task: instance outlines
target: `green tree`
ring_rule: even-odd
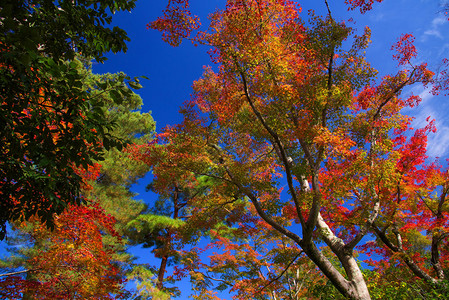
[[[126,43],[129,39],[123,29],[107,27],[111,20],[111,13],[121,10],[131,10],[135,5],[135,0],[72,1],[68,0],[51,1],[45,0],[5,0],[0,3],[0,125],[1,130],[0,137],[1,148],[0,157],[0,194],[2,198],[0,205],[0,240],[6,235],[6,222],[21,219],[28,219],[35,214],[51,228],[53,215],[62,212],[68,203],[80,203],[81,178],[78,169],[84,169],[103,156],[103,148],[121,147],[126,142],[110,134],[115,123],[108,119],[100,101],[93,97],[90,90],[83,89],[83,75],[74,59],[77,51],[100,62],[105,61],[104,52],[126,51]],[[115,101],[120,102],[122,97],[130,94],[130,90],[117,83],[118,89],[108,89],[108,83],[103,83],[97,87],[109,92]],[[130,79],[124,76],[118,79],[122,82]],[[130,83],[139,88],[139,82]]]
[[[135,219],[128,223],[128,235],[133,244],[139,244],[146,248],[152,249],[155,256],[161,260],[159,266],[148,266],[148,272],[156,274],[155,286],[159,291],[167,293],[171,295],[180,295],[180,291],[175,287],[167,287],[164,282],[174,283],[173,276],[166,277],[167,267],[173,265],[180,263],[180,255],[178,251],[182,246],[189,239],[185,233],[181,233],[183,226],[188,218],[186,209],[190,200],[195,197],[194,193],[190,190],[183,189],[179,184],[174,183],[159,193],[159,197],[152,208],[150,207]],[[155,192],[155,188],[151,183],[147,188]]]
[[[108,262],[99,259],[104,268],[109,267],[103,264],[112,264],[118,271],[117,275],[123,280],[132,267],[133,256],[126,252],[128,245],[126,239],[117,239],[117,235],[124,236],[124,226],[131,220],[139,215],[146,207],[142,202],[134,200],[135,194],[130,191],[131,185],[148,172],[149,167],[142,163],[135,161],[125,149],[122,151],[112,148],[104,152],[103,161],[93,161],[98,167],[98,173],[91,174],[90,178],[85,179],[81,196],[98,205],[103,209],[105,214],[115,219],[114,235],[109,234],[107,230],[102,231],[101,242],[111,255]],[[127,75],[121,73],[100,75],[92,74],[90,64],[81,59],[74,61],[83,77],[83,90],[90,90],[90,96],[100,103],[106,119],[116,125],[110,131],[111,135],[134,144],[144,144],[151,141],[155,125],[150,113],[140,113],[142,99],[137,94],[130,92],[123,82]],[[51,249],[69,249],[76,258],[77,251],[71,248],[70,240],[58,242],[50,233],[38,236],[35,235],[36,229],[42,226],[38,220],[34,219],[34,222],[13,222],[15,229],[14,234],[8,240],[9,248],[11,255],[3,260],[0,265],[5,271],[30,270],[24,279],[29,283],[34,278],[50,278],[55,277],[54,270],[33,270],[33,263],[40,254]],[[121,99],[114,99],[112,91],[122,90],[126,92],[119,95]],[[11,287],[11,283],[3,281],[3,286]],[[82,261],[79,266],[80,272],[89,266],[82,267]],[[74,276],[84,276],[75,272]],[[58,273],[64,274],[62,270],[57,270]],[[91,219],[85,222],[96,222]],[[71,230],[65,229],[69,235]]]

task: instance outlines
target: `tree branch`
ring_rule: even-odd
[[[396,237],[398,246],[393,245],[391,242],[383,231],[380,231],[378,227],[374,223],[373,228],[377,235],[382,241],[390,250],[394,252],[398,252],[402,254],[402,259],[413,273],[413,274],[422,279],[428,282],[434,283],[435,285],[439,281],[435,279],[422,270],[408,255],[402,247],[402,239],[399,232],[396,227],[392,229],[392,230]]]
[[[231,171],[225,166],[226,171],[232,182],[238,189],[250,199],[254,206],[257,212],[262,219],[270,225],[276,230],[282,234],[292,239],[296,244],[300,245],[302,240],[299,236],[290,231],[282,226],[265,213],[259,202],[254,194],[250,190],[245,187],[241,185],[241,183],[237,181]]]
[[[30,272],[34,271],[36,270],[31,269],[33,270],[26,270],[13,272],[0,274],[0,277],[10,276],[17,275]]]
[[[294,262],[303,252],[304,251],[300,251],[300,253],[295,256],[289,263],[281,273],[276,277],[271,280],[270,281],[270,282],[261,288],[256,294],[259,294],[266,288],[274,282],[280,279]]]
[[[345,245],[346,250],[352,250],[361,240],[368,232],[370,228],[371,228],[379,213],[380,209],[380,201],[378,197],[377,196],[377,200],[374,205],[373,210],[370,214],[362,229],[360,230],[354,238]]]
[[[254,105],[253,101],[250,96],[246,78],[244,73],[241,71],[239,71],[243,83],[244,93],[245,97],[257,118],[273,139],[272,143],[274,143],[278,150],[280,155],[279,159],[280,158],[284,166],[287,178],[287,182],[293,199],[294,201],[296,210],[302,226],[306,226],[302,215],[302,210],[297,197],[295,189],[293,185],[293,178],[291,170],[289,161],[288,161],[284,146],[276,132],[268,125],[264,118]],[[239,67],[238,63],[235,58],[234,60],[238,67]]]
[[[413,69],[413,70],[407,80],[406,80],[397,87],[391,94],[378,108],[376,112],[373,117],[373,122],[375,121],[380,114],[380,113],[382,109],[397,93],[403,89],[405,85],[406,85],[410,82],[411,78],[415,72],[416,70],[417,69]]]

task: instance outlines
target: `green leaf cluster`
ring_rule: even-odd
[[[108,128],[103,128],[104,132],[95,135],[99,138],[103,135],[111,139],[134,145],[147,143],[152,139],[155,128],[155,123],[150,113],[141,113],[142,99],[127,86],[127,81],[129,77],[122,73],[97,75],[92,73],[91,64],[85,58],[79,58],[70,63],[77,70],[82,82],[81,90],[88,94],[90,100],[88,104],[89,109],[93,111],[93,102],[104,120],[113,125]],[[91,158],[92,163],[101,163],[100,174],[98,178],[87,183],[92,187],[88,189],[80,189],[80,196],[98,203],[106,212],[114,217],[116,221],[115,229],[119,235],[124,236],[126,230],[125,225],[146,210],[146,205],[140,201],[133,199],[138,195],[130,191],[130,187],[140,178],[146,175],[149,170],[148,166],[135,160],[130,153],[117,147],[106,149],[103,141],[102,155]],[[4,272],[27,269],[29,261],[48,246],[48,240],[34,240],[31,235],[36,224],[29,222],[22,223],[14,222],[14,229],[8,239],[8,251],[10,255],[0,260],[0,267]],[[114,253],[113,258],[115,264],[120,268],[123,278],[129,275],[131,279],[137,271],[133,271],[135,257],[127,252],[129,245],[125,237],[120,241],[115,237],[108,235],[103,235],[104,248]],[[121,100],[117,101],[111,97],[111,90],[126,91],[120,94]]]
[[[100,62],[104,61],[106,52],[127,51],[126,43],[129,39],[123,29],[108,26],[112,20],[111,13],[123,10],[132,10],[135,6],[135,0],[104,0],[100,1],[84,0],[75,1],[67,0],[50,1],[44,0],[5,0],[0,3],[0,144],[0,176],[2,180],[0,190],[3,200],[0,205],[0,239],[5,238],[7,221],[26,219],[36,214],[51,228],[53,215],[61,213],[68,203],[82,203],[80,191],[81,179],[73,167],[87,168],[94,161],[103,159],[104,149],[122,148],[126,141],[110,134],[115,124],[108,116],[102,103],[92,96],[91,91],[83,87],[85,76],[75,54],[80,53],[85,57],[90,57]],[[107,83],[105,89],[117,104],[125,97],[131,97],[130,89],[124,84],[113,91]],[[127,81],[131,87],[140,88],[138,81],[122,75],[115,83]]]

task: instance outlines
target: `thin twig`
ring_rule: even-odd
[[[32,270],[24,270],[22,271],[12,272],[8,273],[0,274],[0,277],[11,276],[20,274],[27,273],[31,271],[34,271]]]
[[[295,256],[292,260],[281,273],[281,274],[276,277],[273,279],[267,284],[259,290],[256,294],[258,294],[260,293],[266,288],[274,282],[280,279],[285,273],[289,268],[303,252],[301,249],[300,253]]]

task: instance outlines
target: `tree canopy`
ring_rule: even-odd
[[[21,219],[27,219],[36,214],[51,228],[54,213],[61,213],[68,204],[81,202],[80,191],[82,180],[80,173],[102,157],[104,148],[121,147],[126,141],[113,136],[109,133],[115,122],[106,118],[104,109],[97,97],[93,97],[90,90],[82,88],[84,77],[74,60],[76,52],[101,62],[106,52],[127,51],[125,42],[129,40],[125,32],[117,27],[111,29],[107,26],[111,21],[110,13],[120,10],[131,10],[135,5],[134,0],[102,1],[53,1],[39,0],[27,1],[5,0],[0,5],[0,98],[1,149],[0,168],[0,192],[2,199],[0,206],[0,239],[4,238],[6,231],[6,222]],[[125,83],[129,78],[124,76],[115,81],[99,83],[98,87],[111,94],[118,103],[122,97],[131,94]],[[139,88],[137,81],[133,86]]]
[[[162,31],[162,40],[178,47],[184,38],[208,47],[212,63],[194,83],[191,98],[181,106],[182,122],[164,128],[154,135],[155,124],[150,114],[139,112],[143,101],[131,90],[141,88],[140,80],[121,73],[94,75],[89,61],[104,62],[106,52],[126,51],[127,34],[121,29],[111,26],[111,15],[117,11],[134,9],[136,0],[8,1],[0,3],[0,117],[2,150],[0,160],[0,239],[5,238],[7,221],[13,229],[8,243],[11,256],[0,260],[0,296],[9,298],[112,299],[166,299],[182,295],[175,283],[184,278],[190,278],[193,299],[218,299],[216,291],[227,291],[236,299],[444,299],[448,298],[449,246],[449,165],[427,156],[427,137],[436,131],[435,121],[429,117],[421,127],[412,128],[413,118],[403,112],[419,108],[422,98],[413,92],[416,86],[436,95],[448,90],[447,59],[436,73],[418,55],[413,34],[403,33],[390,48],[396,65],[392,72],[372,67],[365,53],[371,42],[371,29],[356,30],[352,20],[337,20],[327,0],[323,0],[324,15],[303,12],[299,2],[288,0],[228,0],[225,7],[210,13],[208,28],[201,27],[199,19],[189,9],[189,0],[169,0],[161,16],[146,27]],[[152,176],[147,189],[159,195],[151,204],[136,200],[131,186],[150,171]],[[383,0],[344,0],[350,13],[367,13]],[[155,263],[136,263],[129,246],[142,246],[157,259]],[[126,280],[134,281],[135,289],[126,289]]]
[[[146,208],[143,203],[133,199],[134,194],[129,189],[131,184],[148,172],[148,167],[143,163],[133,160],[128,153],[112,148],[103,152],[103,161],[94,161],[93,165],[79,174],[83,180],[80,194],[85,200],[83,205],[69,205],[62,214],[54,216],[55,226],[52,231],[34,215],[29,221],[11,222],[12,230],[7,241],[9,256],[0,260],[0,268],[6,270],[8,275],[0,274],[1,297],[12,299],[31,296],[35,299],[46,299],[50,297],[58,299],[110,299],[123,298],[129,292],[124,289],[128,271],[133,267],[133,256],[126,252],[128,244],[124,234],[127,223],[137,217]],[[132,92],[129,96],[123,96],[118,105],[111,94],[98,87],[98,84],[120,81],[125,75],[121,73],[100,75],[93,74],[89,64],[76,60],[77,67],[84,77],[82,89],[89,90],[105,110],[105,119],[112,120],[117,124],[111,130],[112,135],[135,144],[143,144],[151,141],[154,128],[154,121],[149,113],[141,113],[142,98]]]
[[[434,93],[440,87],[426,64],[417,62],[413,35],[403,34],[392,47],[393,57],[397,62],[397,72],[380,78],[365,58],[364,52],[370,42],[370,29],[358,34],[347,24],[334,19],[329,8],[327,16],[321,17],[311,12],[304,18],[299,5],[293,1],[266,0],[227,1],[226,8],[211,14],[209,30],[197,33],[195,42],[212,46],[211,58],[215,65],[205,69],[203,76],[193,84],[194,94],[181,110],[184,120],[180,125],[166,127],[158,136],[159,143],[136,148],[137,157],[153,167],[155,189],[162,194],[180,184],[187,189],[196,189],[203,183],[198,178],[208,178],[213,182],[204,193],[187,201],[188,218],[178,231],[184,243],[184,229],[211,235],[210,247],[220,247],[224,254],[212,256],[209,262],[202,261],[199,249],[179,251],[185,259],[182,274],[189,274],[198,289],[198,297],[209,298],[216,279],[219,289],[229,287],[241,298],[291,298],[291,282],[278,280],[287,272],[302,269],[299,257],[309,259],[345,298],[371,299],[366,276],[357,259],[359,253],[380,253],[384,259],[369,261],[379,271],[391,267],[401,268],[432,286],[445,287],[447,262],[447,167],[426,161],[427,135],[435,131],[434,120],[428,119],[427,125],[417,130],[410,128],[411,118],[402,114],[400,110],[417,106],[421,100],[419,96],[403,94],[406,87],[419,84],[429,88],[435,83]],[[359,8],[362,13],[372,8],[373,1],[346,1],[350,9]],[[165,28],[177,37],[170,24]],[[367,237],[376,237],[375,241],[367,242]]]

